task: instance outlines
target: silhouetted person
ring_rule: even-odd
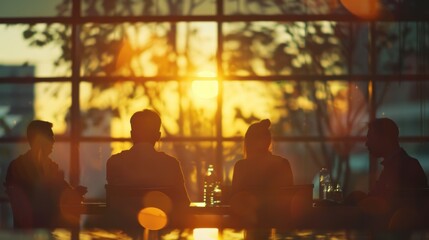
[[[293,174],[288,160],[282,157],[274,155],[269,150],[271,143],[271,134],[269,130],[271,122],[267,119],[262,120],[262,121],[252,124],[248,129],[245,135],[244,145],[245,149],[245,158],[236,162],[234,169],[232,184],[232,192],[234,193],[249,189],[259,188],[260,189],[266,189],[284,187],[293,185]]]
[[[145,109],[145,110],[134,113],[130,120],[131,126],[131,138],[133,142],[131,149],[123,151],[110,157],[107,161],[106,169],[107,173],[107,181],[108,185],[119,186],[132,186],[148,188],[166,188],[170,189],[168,194],[172,201],[174,210],[179,210],[188,207],[190,202],[186,190],[183,173],[179,161],[173,157],[154,149],[155,144],[160,138],[161,119],[157,113],[151,110]]]
[[[78,221],[75,219],[66,219],[70,216],[64,211],[61,211],[61,204],[79,204],[82,199],[82,195],[86,193],[86,187],[79,186],[74,189],[64,180],[64,173],[59,169],[57,164],[48,157],[52,153],[54,142],[54,135],[52,129],[52,123],[38,120],[34,120],[27,126],[27,139],[31,149],[27,152],[11,162],[8,168],[5,183],[6,190],[10,198],[14,215],[14,226],[20,228],[39,228],[66,227],[70,224],[79,224],[76,222],[72,223],[69,221]]]
[[[232,183],[232,198],[231,200],[232,210],[244,220],[246,225],[252,226],[253,225],[258,228],[265,224],[269,224],[269,221],[273,219],[277,213],[281,214],[276,207],[276,198],[280,188],[293,185],[293,176],[290,165],[288,160],[282,157],[274,155],[270,152],[271,136],[269,129],[271,122],[267,119],[250,125],[245,135],[244,143],[245,153],[245,158],[236,162],[234,169]],[[267,238],[267,232],[263,231],[258,231],[254,232],[249,229],[247,239],[262,239]]]
[[[376,118],[368,124],[368,130],[365,144],[371,156],[384,159],[380,162],[383,167],[374,187],[366,194],[360,191],[352,192],[345,200],[346,203],[354,203],[361,207],[369,219],[362,223],[378,230],[399,230],[408,229],[418,225],[420,220],[417,213],[422,210],[422,204],[418,204],[420,200],[420,190],[427,187],[427,178],[418,160],[408,155],[404,149],[399,145],[399,130],[396,124],[393,120],[386,118]],[[395,234],[389,235],[390,239],[407,239],[410,233],[402,232],[398,235],[397,231]],[[383,238],[383,234],[375,232],[375,238]]]
[[[426,176],[418,160],[408,155],[403,148],[400,147],[398,137],[399,139],[399,130],[396,124],[393,120],[386,118],[379,118],[370,122],[368,126],[367,138],[365,143],[371,155],[377,158],[383,158],[382,164],[383,168],[374,188],[370,191],[369,195],[382,195],[391,190],[401,189],[424,188],[428,186]]]

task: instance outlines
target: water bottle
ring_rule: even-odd
[[[330,192],[333,190],[328,188],[332,188],[331,179],[330,174],[327,168],[322,168],[319,173],[319,199],[321,200],[325,200],[329,198],[329,192]]]
[[[207,169],[206,174],[204,178],[204,185],[203,196],[204,202],[206,207],[209,207],[214,206],[214,191],[216,184],[216,178],[213,165],[210,164]]]
[[[220,205],[221,203],[222,195],[222,191],[221,186],[219,181],[216,181],[215,186],[213,190],[213,205]]]
[[[333,190],[333,200],[339,203],[343,201],[343,192],[340,184],[338,182],[337,184]]]

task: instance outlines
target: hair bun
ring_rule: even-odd
[[[271,123],[269,119],[264,119],[260,121],[260,126],[265,128],[268,129],[270,127]]]

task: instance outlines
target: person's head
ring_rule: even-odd
[[[259,122],[251,124],[246,132],[244,141],[245,147],[245,153],[248,158],[252,156],[269,152],[269,148],[271,143],[271,134],[269,130],[271,123],[269,119],[264,119]]]
[[[391,152],[396,150],[399,146],[399,140],[398,142],[399,134],[399,129],[394,121],[388,118],[378,118],[371,121],[368,125],[368,129],[366,143],[365,143],[371,155],[375,157],[385,157],[391,154]]]
[[[148,109],[144,109],[146,110],[135,112],[130,119],[131,127],[131,137],[134,143],[147,142],[153,144],[160,139],[160,135],[161,119],[159,115],[154,111]]]
[[[27,127],[27,139],[32,150],[40,151],[41,154],[48,155],[52,152],[53,146],[55,141],[54,136],[52,129],[53,124],[49,122],[45,121],[37,120],[32,120]]]

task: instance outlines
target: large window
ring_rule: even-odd
[[[175,156],[181,162],[190,196],[195,202],[202,199],[202,178],[208,164],[214,164],[226,188],[231,184],[234,163],[243,157],[242,138],[250,123],[266,118],[271,119],[274,140],[272,150],[290,160],[296,184],[312,183],[322,165],[331,168],[334,178],[348,191],[357,189],[366,191],[377,175],[378,163],[370,160],[364,145],[367,122],[375,117],[389,116],[399,124],[403,145],[418,159],[429,174],[429,149],[425,146],[429,140],[429,74],[429,22],[420,2],[387,1],[379,15],[358,8],[348,1],[282,1],[247,0],[123,1],[80,0],[32,1],[0,2],[0,148],[1,156],[0,165],[2,182],[10,160],[25,150],[25,126],[34,118],[53,122],[57,141],[53,158],[65,171],[70,183],[88,186],[88,199],[104,199],[105,165],[109,156],[131,147],[129,118],[136,111],[151,107],[159,112],[163,120],[162,139],[156,148]]]

